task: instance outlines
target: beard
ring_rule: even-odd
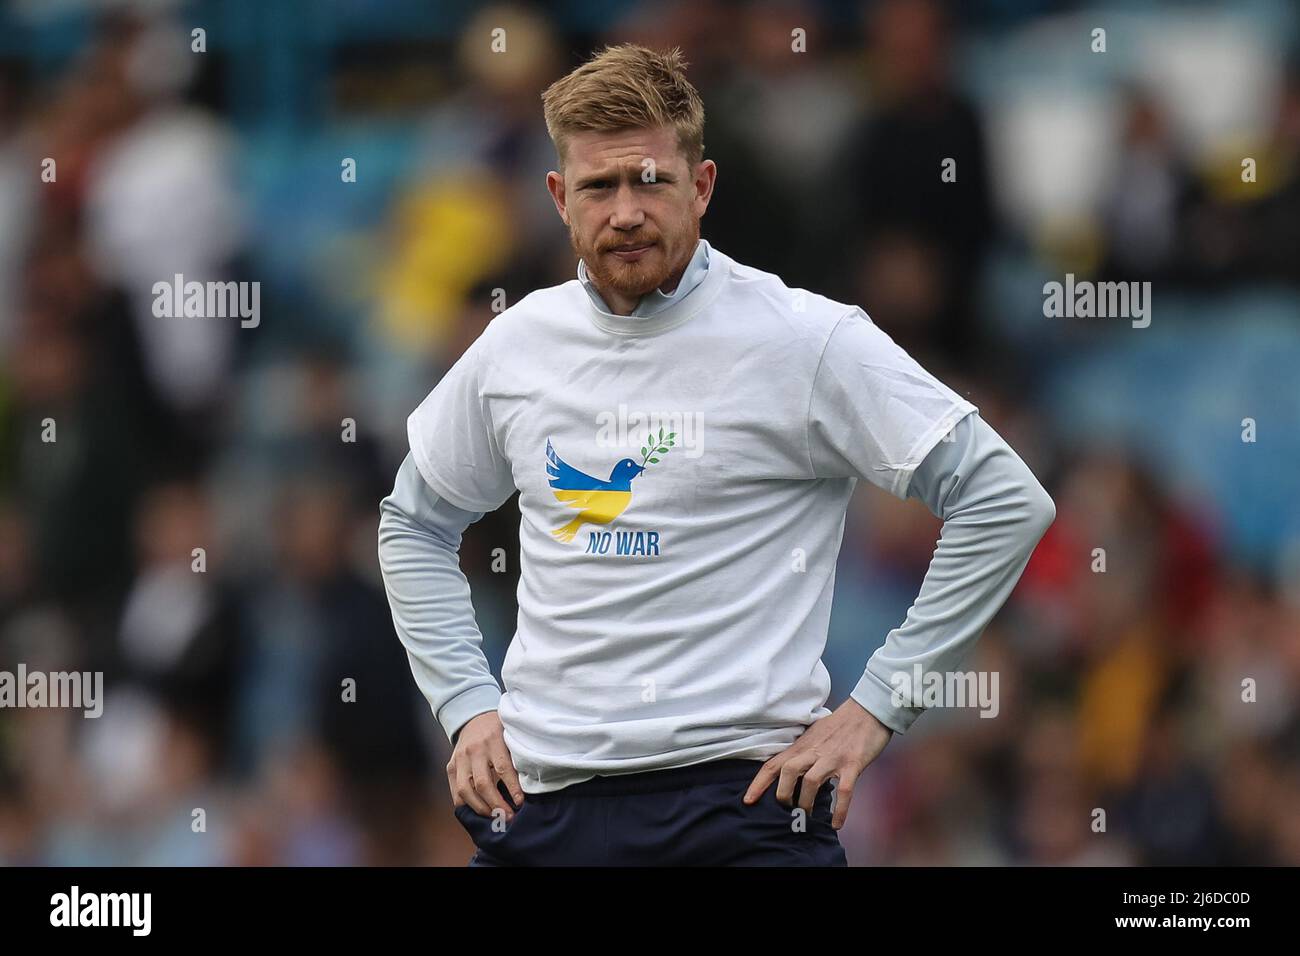
[[[639,298],[664,285],[673,274],[684,267],[683,257],[693,251],[700,237],[699,219],[692,216],[671,239],[654,229],[619,235],[613,239],[589,242],[580,236],[571,223],[569,230],[571,244],[575,252],[584,262],[588,276],[598,289],[609,289],[628,297]],[[646,242],[655,244],[639,260],[627,263],[607,250]]]

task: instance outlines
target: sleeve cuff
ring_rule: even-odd
[[[905,706],[897,703],[893,700],[894,689],[884,683],[868,669],[850,694],[851,698],[879,720],[883,724],[898,733],[904,733],[921,714],[925,708]]]
[[[466,722],[474,717],[498,708],[501,692],[497,684],[482,684],[467,689],[443,705],[436,716],[451,742],[455,745],[455,736]]]

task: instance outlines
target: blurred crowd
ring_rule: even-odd
[[[103,671],[107,698],[100,719],[61,709],[0,711],[0,864],[464,864],[473,848],[452,813],[444,771],[450,748],[416,688],[390,619],[375,558],[378,507],[405,452],[404,417],[493,317],[493,303],[573,278],[576,261],[542,183],[554,157],[541,117],[540,90],[605,41],[682,47],[706,105],[705,152],[720,168],[703,235],[736,259],[863,308],[908,351],[973,401],[1046,483],[1059,512],[1012,598],[984,635],[968,667],[999,673],[1000,713],[933,711],[862,776],[842,838],[853,864],[1300,864],[1300,506],[1261,518],[1279,534],[1245,550],[1223,485],[1188,486],[1178,466],[1138,445],[1065,427],[1046,396],[1080,355],[1122,354],[1142,331],[1043,318],[1038,290],[1045,276],[1152,281],[1169,300],[1268,295],[1300,335],[1300,43],[1294,20],[1262,25],[1250,62],[1265,63],[1256,126],[1190,138],[1158,82],[1086,76],[1108,90],[1097,191],[1081,209],[1022,203],[1025,155],[999,158],[1010,127],[991,114],[987,52],[1073,31],[1084,54],[1102,9],[1079,3],[889,0],[856,4],[694,1],[485,7],[359,2],[290,17],[288,4],[179,5],[146,15],[123,5],[0,13],[0,339],[0,669]],[[891,500],[862,484],[848,519],[827,656],[836,707],[916,594],[940,527],[920,504]],[[513,633],[519,514],[512,501],[468,530],[461,553],[494,672]],[[180,272],[190,279],[261,282],[261,323],[157,317],[152,286]],[[1256,454],[1285,483],[1295,460],[1261,438]],[[1267,383],[1279,413],[1297,414],[1294,380]],[[1219,318],[1227,333],[1254,342],[1250,318],[1228,308]],[[1149,18],[1188,16],[1184,4],[1151,4]],[[1241,451],[1236,429],[1206,467]],[[1020,301],[998,300],[1008,275],[1020,277]],[[955,183],[939,176],[947,157],[957,158]],[[505,28],[505,53],[490,49],[495,27]],[[1156,320],[1179,338],[1173,309]]]

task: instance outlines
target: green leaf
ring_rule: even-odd
[[[674,432],[670,432],[667,437],[670,439],[674,438],[676,433]]]
[[[664,436],[664,431],[662,427],[659,430],[659,436],[660,440],[662,440]]]
[[[647,455],[647,448],[645,447],[640,448],[640,452],[643,458]]]
[[[661,447],[656,449],[656,453],[663,454],[667,453],[668,449],[667,447]]]
[[[659,462],[659,458],[655,457],[653,457],[649,459],[650,464],[651,463],[657,463]]]
[[[648,447],[653,446],[655,442],[653,434],[648,434],[646,443]]]

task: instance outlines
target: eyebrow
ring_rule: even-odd
[[[575,183],[575,187],[580,189],[594,183],[618,177],[616,173],[594,173],[580,179]]]
[[[617,181],[621,175],[621,170],[607,170],[589,174],[576,180],[574,188],[581,189],[596,182],[607,181]],[[655,181],[676,181],[675,173],[656,169]],[[637,171],[636,178],[640,179],[641,173]],[[629,171],[632,167],[626,167]]]

